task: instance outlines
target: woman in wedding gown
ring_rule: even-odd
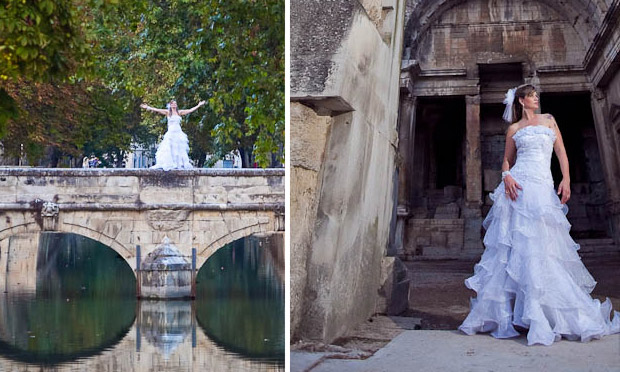
[[[156,164],[151,168],[157,168],[166,170],[173,169],[187,169],[193,167],[188,155],[189,151],[189,144],[187,136],[182,130],[180,125],[181,117],[194,111],[206,103],[203,100],[194,107],[184,110],[178,110],[176,101],[172,100],[167,105],[167,109],[162,109],[154,108],[144,103],[140,107],[166,116],[168,121],[167,130],[161,142],[158,146],[156,153]]]
[[[569,165],[561,134],[553,116],[536,114],[539,103],[537,92],[531,84],[512,89],[506,94],[504,120],[512,122],[507,131],[504,160],[502,167],[502,181],[490,196],[494,203],[483,223],[486,233],[484,237],[485,250],[480,261],[474,268],[474,275],[465,281],[467,287],[477,292],[477,298],[471,300],[470,313],[458,329],[469,335],[479,332],[490,332],[495,338],[507,338],[520,335],[513,326],[528,329],[528,345],[539,344],[549,345],[562,338],[585,341],[620,332],[620,313],[614,312],[613,323],[610,319],[612,308],[609,298],[603,303],[589,295],[596,283],[577,255],[578,246],[569,235],[570,225],[565,216],[568,210],[566,203],[570,197]],[[563,177],[556,195],[550,168],[551,155],[554,150],[559,161]]]

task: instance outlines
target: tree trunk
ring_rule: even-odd
[[[240,154],[242,162],[242,168],[251,168],[254,166],[253,163],[252,149],[251,148],[247,148],[240,147],[238,150]]]

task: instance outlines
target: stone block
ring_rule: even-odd
[[[200,204],[201,203],[228,203],[228,193],[225,187],[221,186],[207,186],[194,191],[194,203]]]
[[[143,248],[147,245],[153,244],[153,239],[151,231],[134,231],[132,234],[130,242],[133,245],[141,245]],[[161,243],[161,240],[158,242],[157,243]]]
[[[192,193],[188,190],[153,187],[143,187],[139,196],[141,202],[147,204],[158,204],[175,202],[173,203],[186,203],[191,204],[193,201]]]
[[[464,241],[464,234],[463,230],[459,231],[454,231],[448,232],[447,239],[447,245],[448,247],[462,249]]]
[[[409,289],[410,281],[407,274],[407,268],[398,257],[383,257],[382,263],[380,286],[378,294],[379,298],[376,307],[375,312],[391,315],[397,315],[407,310],[409,302]]]
[[[104,227],[102,231],[101,229],[102,234],[107,236],[113,239],[117,238],[116,237],[124,227],[125,226],[123,222],[119,221],[107,221]]]
[[[442,232],[435,232],[431,233],[431,245],[434,246],[439,246],[446,247],[447,245],[447,237],[446,233]]]
[[[434,217],[436,219],[459,219],[460,210],[459,206],[453,202],[451,203],[437,206]]]
[[[123,177],[99,177],[99,186],[112,189],[117,190],[121,192],[137,192],[139,188],[139,181],[138,177],[132,176],[125,176]]]
[[[417,236],[415,240],[417,245],[422,246],[429,246],[431,243],[431,238],[428,236]]]

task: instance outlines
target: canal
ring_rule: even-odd
[[[134,274],[123,258],[113,250],[93,240],[78,235],[59,233],[43,233],[27,237],[14,236],[14,246],[22,247],[25,241],[38,245],[36,260],[36,279],[24,277],[25,270],[15,270],[15,264],[0,282],[0,370],[35,371],[47,370],[62,371],[276,371],[284,371],[284,270],[277,236],[244,238],[231,243],[211,256],[197,274],[196,299],[192,301],[165,301],[135,300],[136,283]]]

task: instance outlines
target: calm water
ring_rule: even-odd
[[[45,233],[38,237],[17,237],[9,243],[9,269],[0,284],[5,291],[0,294],[0,370],[31,371],[49,370],[60,371],[209,371],[282,371],[284,363],[284,293],[282,269],[273,257],[268,239],[249,238],[238,241],[220,250],[203,265],[197,276],[197,295],[195,301],[136,301],[134,275],[125,261],[112,250],[90,239],[70,234]],[[25,246],[34,243],[39,247],[30,249],[37,254],[29,268]]]

